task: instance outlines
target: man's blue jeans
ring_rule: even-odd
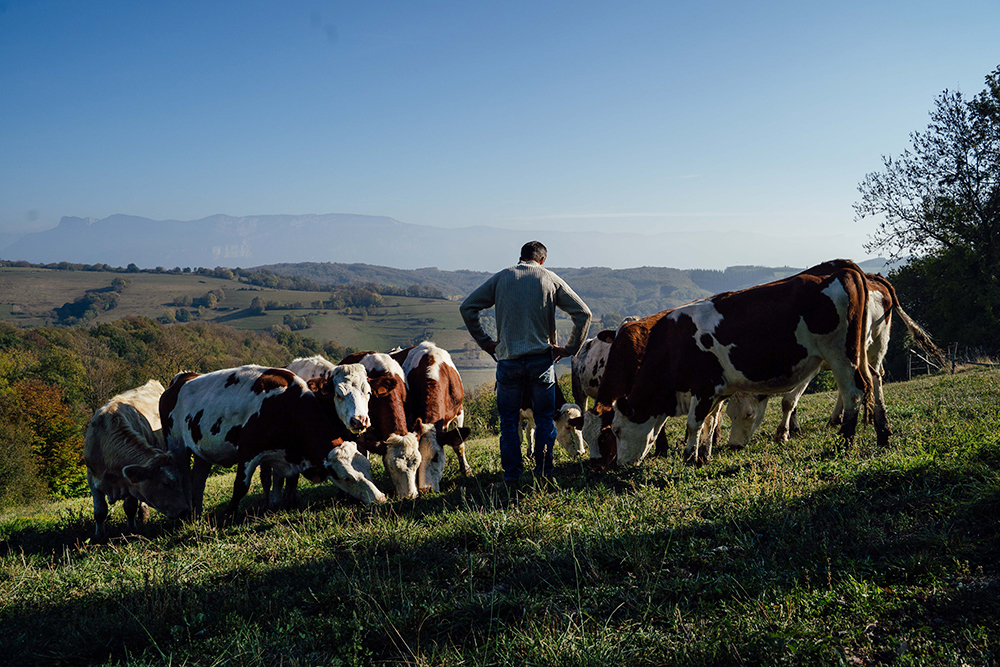
[[[520,410],[524,392],[530,393],[536,428],[534,449],[535,475],[550,477],[553,472],[553,447],[556,435],[554,421],[554,403],[555,371],[551,354],[547,352],[542,354],[528,355],[512,359],[498,361],[496,374],[497,382],[497,405],[500,421],[500,441],[501,461],[505,481],[511,482],[519,479],[524,471],[519,433]]]

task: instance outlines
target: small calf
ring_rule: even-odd
[[[105,522],[109,511],[108,502],[123,501],[129,532],[137,529],[136,518],[141,503],[148,504],[172,519],[188,516],[190,509],[184,489],[182,471],[166,450],[162,436],[157,402],[165,390],[160,382],[152,379],[143,386],[118,395],[94,413],[86,432],[84,450],[88,484],[93,498],[96,540],[106,539]],[[145,506],[139,519],[146,520]]]

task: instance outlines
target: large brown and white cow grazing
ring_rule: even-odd
[[[422,492],[439,490],[445,464],[444,446],[452,446],[457,456],[462,475],[471,475],[471,469],[465,455],[465,440],[471,431],[463,425],[464,417],[463,405],[464,393],[461,377],[448,352],[428,340],[415,346],[389,353],[402,366],[408,392],[406,410],[409,428],[419,435],[421,460],[418,476],[418,486]]]
[[[333,364],[320,355],[307,358],[297,358],[286,367],[303,379],[327,407],[332,407],[341,423],[346,425],[353,437],[362,433],[370,422],[369,405],[371,389],[367,382],[366,374],[356,367],[349,367]],[[297,503],[298,474],[292,474],[286,478],[274,476],[270,463],[264,462],[259,465],[263,494],[269,507],[273,509],[280,507],[291,508]]]
[[[555,412],[553,420],[556,428],[556,442],[571,456],[584,456],[587,452],[582,436],[583,416],[579,405],[572,403],[567,403],[561,387],[557,382],[555,389]],[[522,394],[522,403],[520,411],[519,432],[522,440],[526,440],[530,455],[534,450],[534,434],[535,426],[531,392],[525,391]]]
[[[886,424],[879,432],[879,446],[887,446],[891,431],[885,409],[882,379],[884,372],[883,362],[887,352],[891,333],[892,313],[896,313],[907,328],[917,345],[930,355],[943,363],[944,355],[931,338],[902,308],[890,282],[879,274],[865,274],[869,297],[869,314],[870,324],[866,347],[867,358],[873,380],[873,416],[876,422]],[[740,402],[732,401],[726,406],[731,421],[730,446],[738,447],[747,444],[761,423],[769,396],[762,394],[749,397]],[[796,416],[797,403],[809,382],[811,378],[782,396],[782,418],[775,435],[776,442],[785,442],[789,435],[800,431]],[[839,394],[829,422],[830,426],[839,425],[843,422],[844,402]]]
[[[643,318],[633,319],[623,323],[617,332],[607,331],[601,333],[609,343],[604,365],[600,366],[602,372],[594,407],[585,412],[582,433],[590,451],[591,461],[595,468],[604,470],[618,464],[617,442],[611,430],[613,414],[612,407],[615,401],[629,393],[634,383],[645,355],[649,333],[652,328],[669,310]],[[669,451],[669,444],[665,433],[661,430],[656,439],[656,455],[666,455]],[[720,436],[719,423],[713,416],[711,425],[705,436],[717,441]],[[683,393],[678,399],[686,405],[690,397]]]
[[[418,495],[417,475],[421,460],[418,436],[409,431],[405,411],[407,392],[402,367],[387,354],[371,351],[355,353],[341,360],[341,364],[359,364],[365,368],[372,393],[369,405],[370,426],[362,435],[359,446],[382,456],[385,468],[399,497],[414,498]]]
[[[189,514],[189,505],[183,486],[183,475],[175,460],[166,450],[162,436],[157,402],[165,390],[160,382],[151,380],[141,387],[124,392],[114,397],[93,415],[85,435],[84,458],[87,468],[87,482],[93,497],[96,539],[103,540],[106,536],[105,522],[108,514],[108,502],[123,501],[129,531],[135,532],[137,512],[144,521],[146,513],[139,503],[146,503],[173,519]]]
[[[201,514],[205,482],[212,464],[237,467],[232,499],[225,513],[232,514],[248,491],[254,470],[262,463],[269,463],[273,472],[284,478],[301,473],[315,483],[331,477],[336,485],[366,503],[381,502],[386,498],[371,481],[370,464],[349,438],[354,436],[299,376],[285,369],[247,365],[201,375],[187,372],[178,373],[161,397],[159,407],[168,449],[187,463],[194,455],[194,467],[190,474],[191,505],[196,514]]]
[[[699,451],[699,438],[705,418],[718,412],[724,399],[739,391],[767,394],[786,393],[813,375],[824,361],[829,365],[846,404],[841,434],[849,443],[855,434],[859,407],[872,396],[872,380],[866,356],[866,338],[868,327],[868,291],[864,273],[853,262],[837,259],[782,280],[697,301],[667,312],[650,328],[645,357],[630,393],[615,402],[612,430],[617,440],[619,464],[641,461],[668,416],[684,414],[678,394],[690,393],[686,460],[701,464],[711,459],[711,444]],[[880,439],[887,425],[875,420]]]

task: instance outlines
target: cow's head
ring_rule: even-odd
[[[418,494],[417,476],[422,457],[420,452],[418,437],[411,432],[404,435],[392,434],[384,444],[383,462],[392,482],[397,496],[403,498],[416,498]]]
[[[371,466],[367,458],[358,452],[355,442],[336,440],[330,452],[327,456],[324,466],[330,473],[335,484],[351,495],[361,500],[366,504],[371,504],[375,502],[385,502],[386,496],[372,483]]]
[[[125,466],[122,471],[133,492],[138,498],[172,519],[181,518],[190,514],[190,508],[183,484],[183,476],[175,458],[165,453],[157,456],[145,465],[136,464]]]
[[[617,442],[617,460],[619,465],[625,465],[640,462],[653,447],[656,437],[666,420],[666,415],[649,415],[633,409],[626,396],[615,401],[611,426],[611,430]]]
[[[595,408],[589,409],[583,414],[582,431],[582,437],[588,448],[591,459],[597,459],[601,458],[598,442],[599,437],[602,427],[602,413],[598,412],[597,405]]]
[[[584,420],[580,407],[572,403],[566,403],[557,411],[554,421],[556,429],[556,440],[570,456],[585,456],[586,450],[581,430]]]
[[[763,419],[768,397],[765,395],[759,396],[741,392],[734,395],[727,400],[726,412],[731,424],[728,446],[734,449],[740,449],[747,445]]]
[[[369,404],[371,390],[364,367],[359,364],[338,365],[324,377],[311,378],[308,382],[309,389],[315,393],[324,405],[332,402],[338,418],[351,432],[357,434],[362,432],[370,425],[369,412]]]
[[[419,445],[421,461],[417,477],[417,482],[420,493],[440,490],[440,482],[443,477],[446,460],[444,446],[458,447],[471,433],[468,427],[461,427],[450,430],[445,430],[443,420],[433,424],[423,424],[419,418],[415,423],[414,430],[420,436]]]

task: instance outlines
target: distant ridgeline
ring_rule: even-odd
[[[332,307],[363,306],[373,302],[372,295],[459,299],[469,293],[489,277],[490,273],[470,270],[448,271],[435,268],[401,269],[364,264],[318,263],[275,264],[250,268],[172,268],[139,269],[134,263],[122,268],[99,263],[92,265],[63,262],[51,264],[33,264],[0,260],[0,266],[20,266],[75,271],[106,271],[124,273],[193,274],[238,281],[250,285],[285,290],[331,292]],[[609,314],[615,317],[630,315],[644,316],[717,293],[741,289],[792,275],[805,267],[732,266],[724,270],[677,269],[660,267],[643,267],[628,269],[612,269],[604,267],[553,268],[587,303],[598,318]],[[95,295],[86,297],[92,302],[75,306],[70,316],[78,309],[87,312],[114,306]],[[879,258],[860,263],[862,268],[871,272],[885,270],[885,261]]]

